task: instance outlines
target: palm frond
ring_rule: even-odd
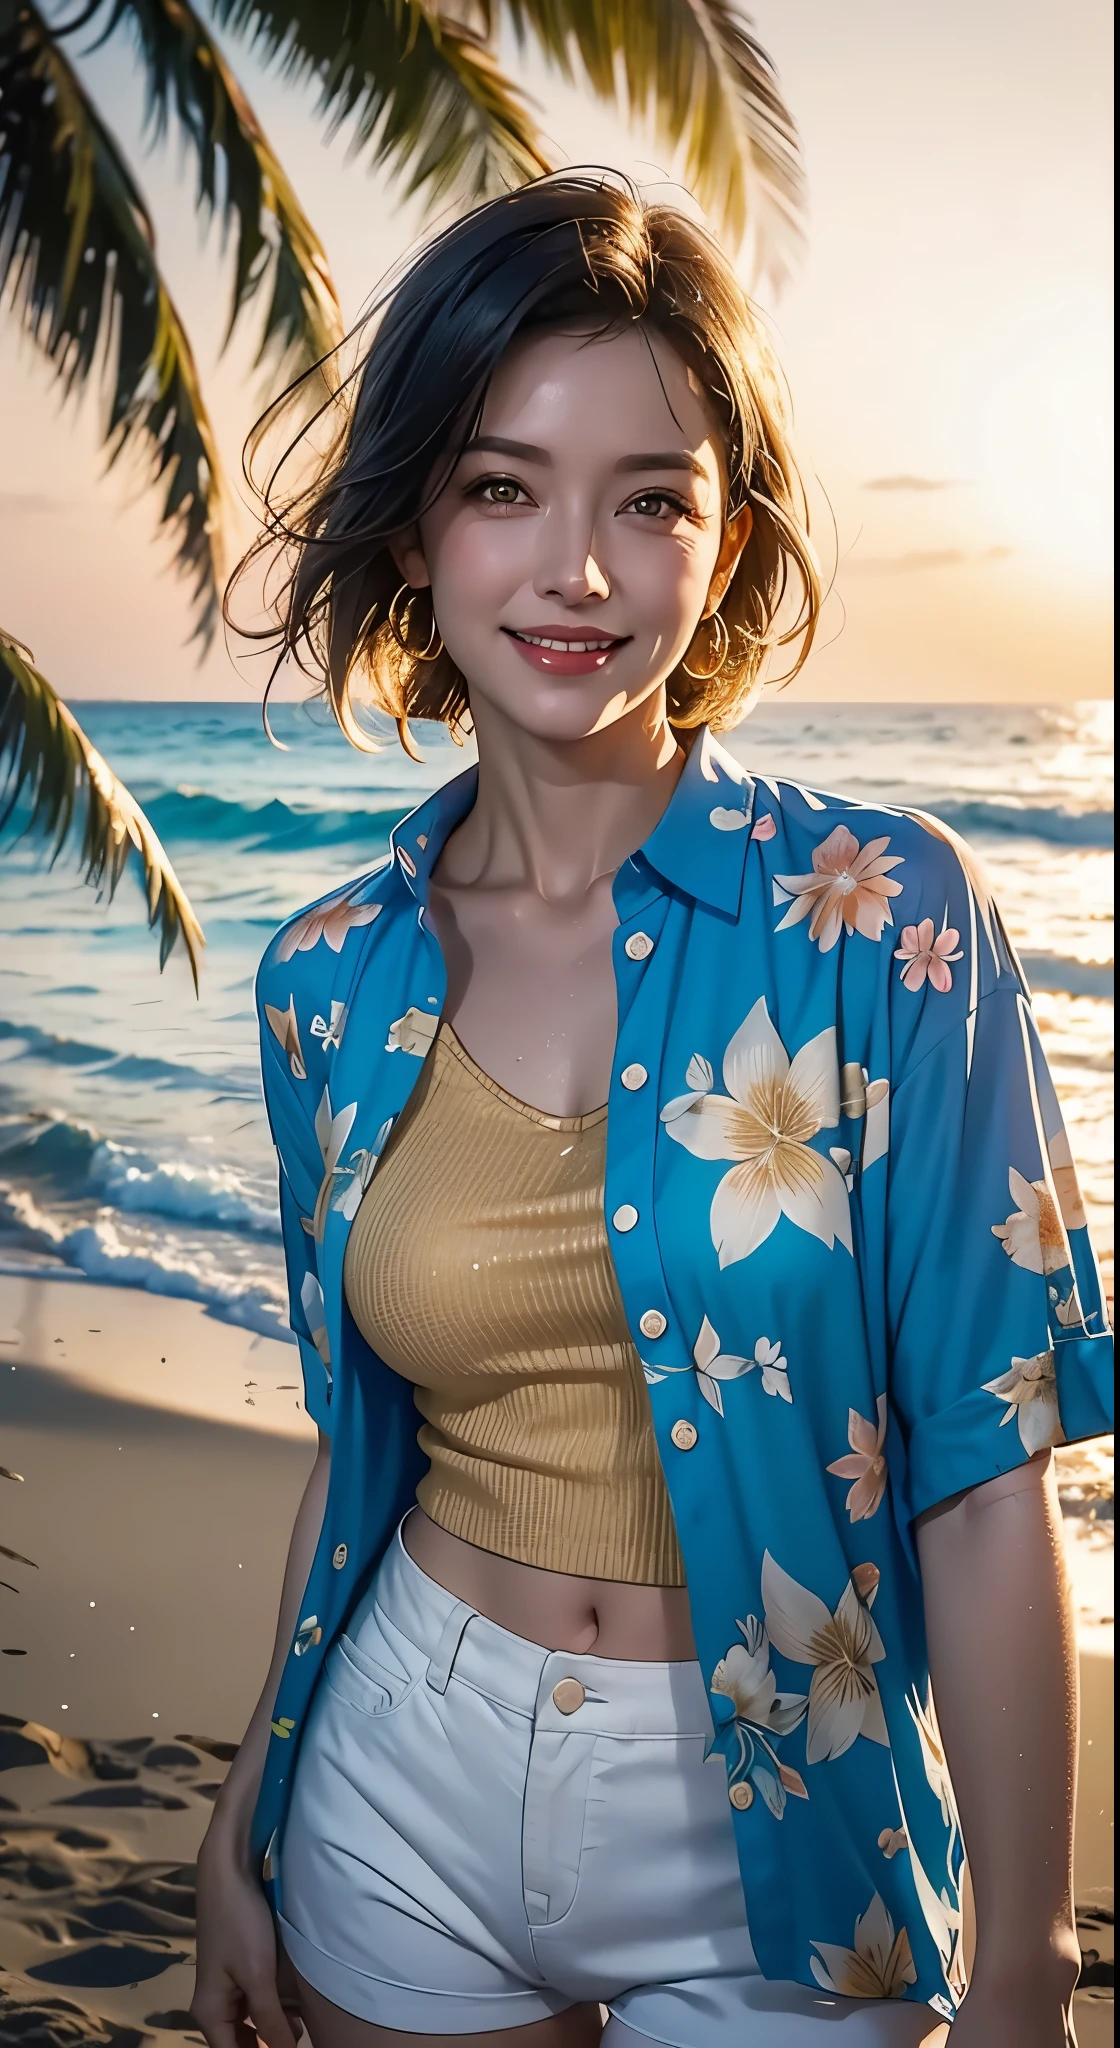
[[[470,204],[532,179],[552,168],[528,108],[483,41],[469,27],[416,0],[210,0],[217,23],[246,38],[293,79],[315,82],[331,133],[352,120],[355,150],[369,148],[373,161],[402,171],[408,193],[422,192],[431,204],[451,193]]]
[[[187,951],[196,992],[204,933],[157,837],[138,804],[91,743],[79,724],[34,664],[29,650],[0,628],[0,831],[9,823],[21,801],[25,813],[20,830],[43,835],[57,859],[84,802],[79,859],[87,880],[112,898],[133,849],[142,861],[150,926],[160,923],[160,970],[178,941]]]
[[[151,222],[130,171],[37,7],[24,0],[0,0],[0,286],[26,333],[51,362],[68,396],[101,374],[108,396],[105,438],[111,463],[131,449],[163,492],[160,522],[173,536],[178,565],[191,582],[197,635],[208,642],[218,619],[221,482],[216,450],[189,342],[157,263]]]
[[[305,369],[330,353],[343,337],[343,321],[324,250],[246,96],[204,21],[188,0],[95,0],[76,25],[96,27],[98,45],[122,27],[130,29],[138,47],[145,83],[149,123],[156,140],[164,138],[172,115],[196,157],[199,205],[235,232],[235,275],[228,333],[248,304],[269,286],[258,361],[273,353],[292,371]]]
[[[653,111],[660,137],[672,147],[684,144],[685,176],[703,206],[737,245],[749,228],[755,240],[756,267],[780,279],[802,237],[804,182],[796,126],[782,95],[773,64],[733,0],[506,0],[509,17],[521,42],[535,41],[549,60],[570,80],[582,69],[593,90],[605,100],[617,99],[621,72],[630,111]],[[482,0],[492,32],[497,26],[500,0]]]

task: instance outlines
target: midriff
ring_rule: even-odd
[[[417,1506],[405,1520],[402,1535],[407,1553],[428,1576],[506,1630],[549,1649],[626,1660],[657,1662],[690,1661],[696,1656],[687,1589],[629,1584],[541,1570],[469,1544],[438,1526]]]

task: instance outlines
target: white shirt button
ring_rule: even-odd
[[[654,941],[647,933],[638,931],[626,939],[624,949],[630,960],[641,961],[649,957],[654,948]]]
[[[629,1204],[622,1204],[613,1214],[612,1221],[614,1228],[620,1232],[625,1233],[631,1231],[639,1221],[639,1212],[635,1207]]]
[[[667,1319],[661,1312],[655,1309],[650,1309],[641,1316],[639,1326],[641,1333],[645,1336],[652,1339],[658,1338],[663,1335],[667,1327]]]
[[[690,1451],[698,1441],[698,1432],[693,1424],[689,1420],[681,1419],[674,1424],[670,1432],[671,1440],[676,1447],[683,1451]]]
[[[620,1077],[623,1087],[630,1091],[636,1091],[643,1087],[648,1079],[648,1073],[645,1067],[639,1063],[632,1063],[622,1070]]]
[[[339,1543],[332,1554],[332,1565],[335,1570],[341,1570],[345,1567],[348,1556],[348,1546],[344,1543]]]

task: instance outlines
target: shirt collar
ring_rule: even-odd
[[[753,813],[755,786],[747,771],[714,740],[707,725],[699,730],[676,789],[660,821],[635,858],[653,868],[670,886],[726,914],[738,915],[746,853]]]
[[[726,914],[737,915],[754,804],[754,782],[744,768],[714,740],[706,726],[699,730],[671,800],[654,830],[631,860],[639,868],[644,864],[671,887]],[[395,827],[390,835],[390,857],[400,877],[418,902],[426,903],[430,874],[448,838],[473,807],[477,790],[478,767],[472,766],[437,790]]]

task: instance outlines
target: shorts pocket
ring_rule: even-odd
[[[417,1650],[411,1658],[404,1654],[404,1641],[393,1629],[394,1642],[379,1628],[375,1611],[362,1617],[360,1643],[345,1633],[337,1639],[326,1660],[325,1674],[332,1691],[350,1706],[367,1715],[381,1717],[395,1712],[406,1702],[423,1674],[425,1661]]]

